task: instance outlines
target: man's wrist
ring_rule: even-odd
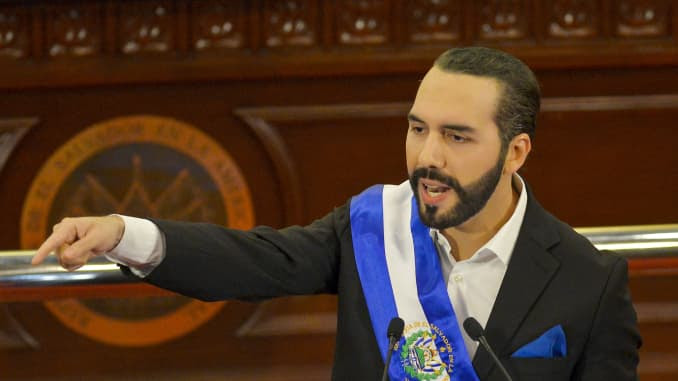
[[[119,215],[115,214],[112,214],[107,217],[111,217],[113,221],[115,221],[117,236],[114,242],[114,243],[108,251],[115,250],[113,249],[117,248],[121,241],[125,232],[125,223],[123,218]]]
[[[165,253],[164,242],[164,238],[156,225],[150,220],[121,215],[114,215],[123,222],[123,226],[120,230],[122,233],[119,241],[115,247],[105,254],[110,261],[129,267],[134,274],[141,277],[145,277],[156,267],[160,264],[164,258]]]

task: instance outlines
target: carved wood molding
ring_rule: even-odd
[[[332,365],[311,363],[302,365],[287,365],[283,366],[277,365],[271,366],[264,359],[255,366],[244,366],[240,364],[222,364],[218,367],[209,368],[202,366],[198,360],[195,369],[185,370],[180,370],[164,367],[157,367],[151,370],[140,372],[134,372],[127,369],[121,372],[103,372],[96,375],[90,374],[85,375],[81,374],[65,376],[59,372],[40,378],[32,377],[25,379],[9,378],[14,381],[26,380],[33,381],[69,381],[87,379],[93,381],[110,381],[133,380],[156,381],[193,381],[197,380],[208,381],[236,380],[241,381],[328,381],[331,377]]]
[[[319,312],[315,311],[309,312],[290,311],[288,307],[289,300],[273,300],[262,303],[244,324],[237,331],[237,336],[257,336],[303,334],[334,334],[336,325],[336,315],[334,311]],[[673,324],[678,322],[678,303],[670,302],[639,302],[634,304],[640,324]],[[299,299],[295,303],[300,304]],[[309,305],[313,303],[309,301]]]
[[[640,302],[638,303],[634,303],[636,310],[639,323],[643,324],[664,323],[678,323],[678,302]]]
[[[300,106],[267,107],[247,108],[236,110],[236,114],[247,114],[264,120],[283,121],[287,122],[292,121],[324,120],[335,119],[369,118],[390,117],[403,115],[403,107],[409,107],[410,103],[381,103],[379,104],[348,104],[326,105]]]
[[[32,127],[38,123],[38,118],[10,118],[8,119],[0,119],[0,172],[1,172],[9,157],[16,146],[23,137],[29,130]]]
[[[265,114],[259,114],[255,109],[237,109],[233,112],[244,121],[252,130],[263,146],[271,160],[276,172],[278,182],[280,186],[283,199],[283,207],[286,224],[293,224],[298,223],[303,220],[302,207],[301,187],[297,168],[284,141],[281,137],[276,128],[271,123],[275,121],[274,119],[266,118]]]
[[[266,48],[358,46],[396,46],[405,44],[458,43],[466,44],[481,41],[544,43],[548,40],[576,42],[582,39],[609,38],[625,41],[639,38],[663,40],[676,38],[671,25],[675,11],[668,0],[613,0],[597,1],[561,0],[494,0],[482,2],[467,0],[417,0],[411,1],[357,0],[232,0],[131,0],[124,3],[110,0],[87,1],[43,1],[34,2],[8,1],[0,6],[0,55],[17,59],[38,55],[49,59],[61,56],[86,56],[107,53],[125,54],[164,53],[187,50],[197,52],[219,50],[231,52]]]
[[[291,75],[334,75],[349,72],[373,73],[422,71],[444,49],[457,45],[489,45],[504,48],[524,58],[532,67],[545,68],[562,67],[563,62],[577,61],[580,65],[611,66],[678,64],[678,13],[674,4],[667,0],[611,0],[591,1],[569,0],[495,0],[482,2],[471,0],[424,0],[402,1],[372,0],[151,0],[39,1],[25,2],[14,0],[0,3],[0,66],[16,72],[14,77],[0,75],[0,88],[5,81],[8,87],[61,85],[65,78],[37,75],[34,70],[57,70],[69,75],[94,76],[87,83],[114,83],[159,80],[201,79],[207,66],[211,76],[220,78],[278,75],[282,72]],[[135,73],[135,69],[149,64],[157,70],[141,75]],[[87,71],[67,70],[75,63]],[[269,62],[279,69],[271,72]],[[29,62],[32,70],[22,67]],[[390,62],[387,68],[379,63]],[[168,69],[157,68],[160,63]]]
[[[237,330],[236,335],[240,337],[257,336],[271,336],[311,334],[312,335],[327,334],[331,335],[336,333],[337,318],[334,298],[330,297],[305,296],[267,301],[260,304],[257,309],[241,327]],[[309,306],[330,305],[333,306],[325,311],[312,310],[308,312],[298,306],[305,304]]]
[[[642,352],[640,356],[640,361],[638,369],[641,376],[644,375],[649,375],[662,374],[665,378],[661,379],[672,379],[678,372],[678,363],[676,360],[678,357],[678,352]]]
[[[6,305],[0,304],[0,350],[15,349],[24,349],[28,348],[33,349],[37,349],[41,346],[38,342],[11,313],[9,307]]]
[[[678,94],[660,94],[658,95],[611,96],[581,97],[553,98],[545,98],[542,103],[541,112],[570,111],[604,111],[625,110],[678,108]]]

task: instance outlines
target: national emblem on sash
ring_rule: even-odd
[[[407,375],[411,380],[426,381],[431,381],[448,380],[453,368],[454,358],[452,354],[452,348],[449,341],[438,327],[425,322],[415,322],[406,326],[403,339],[400,343],[401,347],[399,351],[401,363]],[[439,347],[436,342],[444,344]]]

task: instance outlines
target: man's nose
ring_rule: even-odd
[[[440,168],[444,168],[445,165],[444,144],[442,137],[437,134],[429,134],[419,155],[419,167]]]

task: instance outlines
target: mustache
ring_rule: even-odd
[[[424,178],[436,181],[446,185],[455,191],[461,198],[466,194],[465,190],[455,178],[448,176],[444,174],[436,168],[422,168],[424,167],[415,169],[410,177],[410,182],[413,189],[415,193],[420,179]]]

